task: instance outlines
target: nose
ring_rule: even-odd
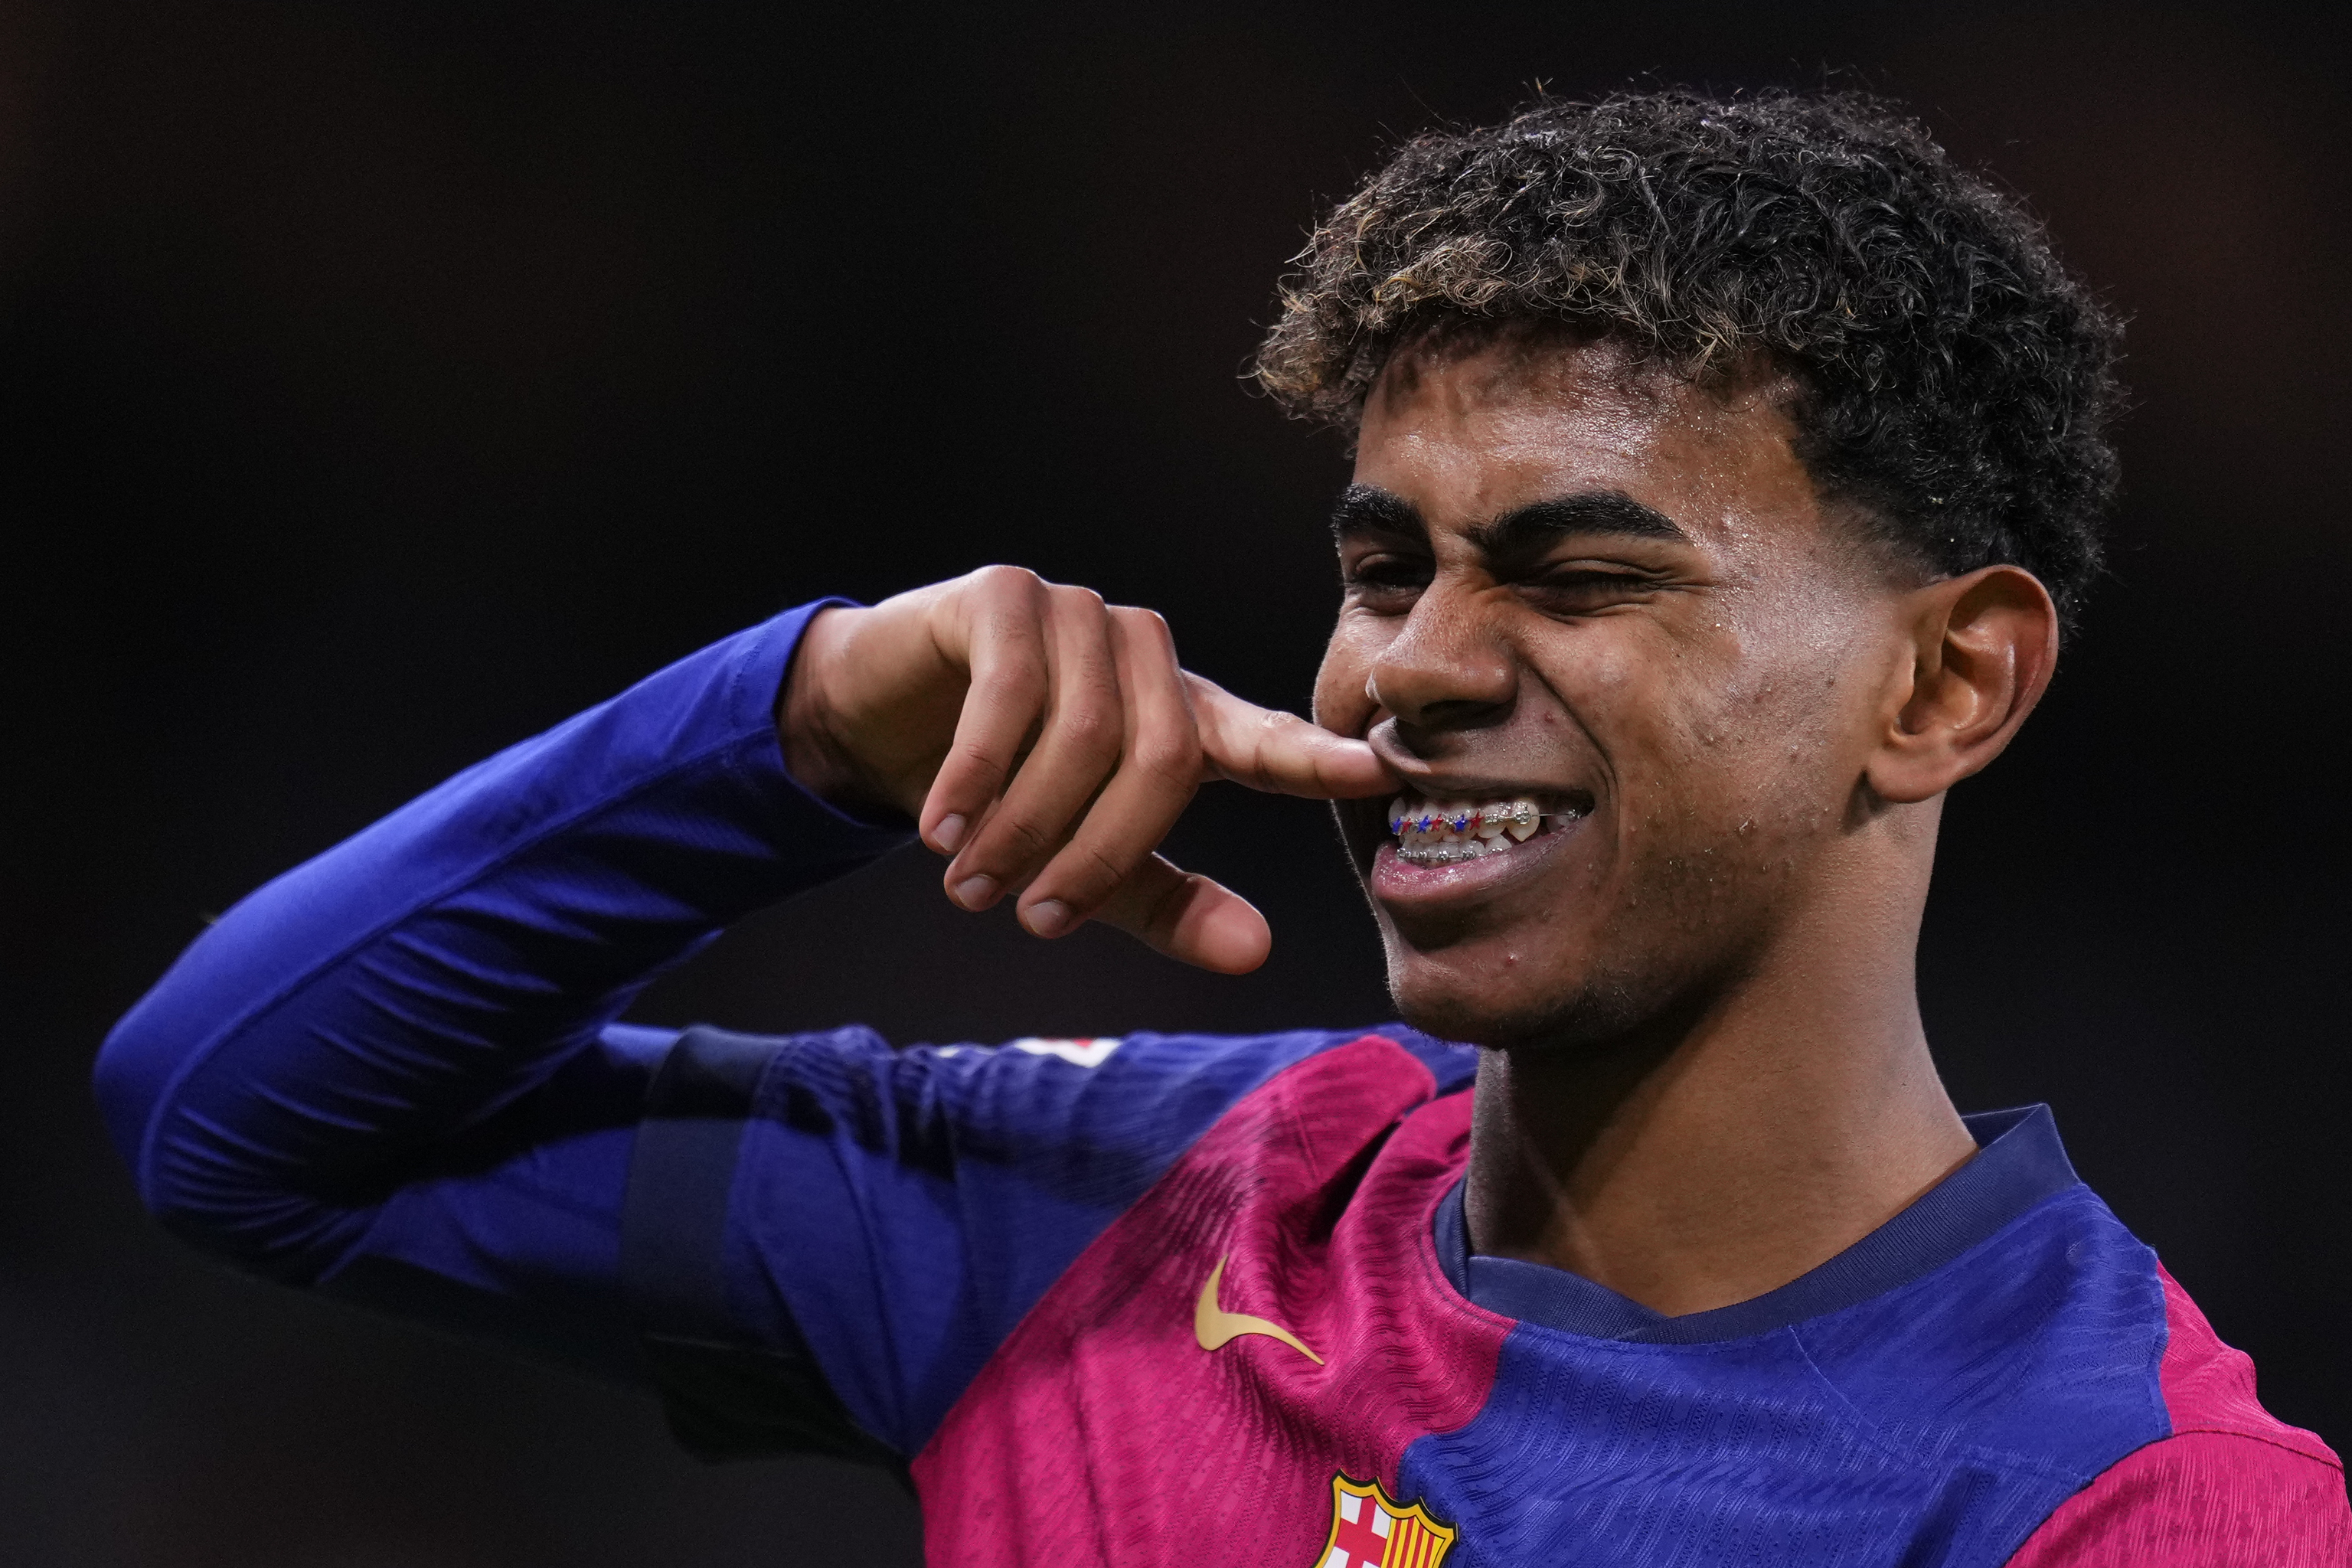
[[[1435,587],[1424,593],[1367,673],[1367,696],[1391,717],[1397,739],[1414,752],[1424,752],[1446,733],[1495,724],[1507,716],[1517,693],[1517,666],[1473,594]]]

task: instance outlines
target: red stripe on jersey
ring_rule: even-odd
[[[2340,1568],[2352,1559],[2352,1509],[2347,1509],[2342,1462],[2315,1434],[2281,1423],[2258,1404],[2251,1359],[2221,1342],[2185,1290],[2159,1266],[2168,1338],[2158,1375],[2174,1433],[2124,1458],[2058,1509],[2011,1560],[2011,1568],[2230,1568],[2258,1561],[2268,1568]]]
[[[1376,1036],[1311,1057],[1278,1074],[1236,1105],[1062,1276],[994,1355],[916,1460],[914,1477],[926,1496],[955,1501],[926,1518],[929,1559],[965,1568],[1093,1564],[1143,1568],[1208,1561],[1312,1564],[1333,1528],[1333,1474],[1395,1479],[1403,1449],[1418,1436],[1466,1425],[1486,1401],[1510,1322],[1464,1301],[1443,1279],[1432,1244],[1432,1215],[1466,1159],[1471,1098],[1465,1092],[1431,1102],[1435,1080],[1408,1051]],[[1288,1331],[1322,1363],[1262,1331],[1242,1331],[1206,1351],[1196,1335],[1196,1308],[1222,1258],[1215,1313],[1247,1315]]]

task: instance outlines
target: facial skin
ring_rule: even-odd
[[[1408,1020],[1443,1037],[1497,1046],[1601,1040],[1755,979],[1791,940],[1837,942],[1841,927],[1887,914],[1878,897],[1923,898],[1942,776],[1899,778],[1894,801],[1871,778],[1916,691],[1922,585],[1821,496],[1794,448],[1786,384],[1761,376],[1710,387],[1644,366],[1614,340],[1576,340],[1555,330],[1522,331],[1468,350],[1401,354],[1378,383],[1365,410],[1353,486],[1338,519],[1345,600],[1317,684],[1318,721],[1369,742],[1399,775],[1433,799],[1536,797],[1588,814],[1509,855],[1435,870],[1396,861],[1379,800],[1342,804],[1339,814],[1380,919],[1396,1003]],[[1656,515],[1656,533],[1628,532],[1611,513],[1644,521],[1627,500]],[[1497,528],[1496,521],[1544,502],[1553,515]],[[2024,574],[2000,567],[2014,595],[2040,594]]]
[[[1410,789],[1434,802],[1535,799],[1574,818],[1502,854],[1433,868],[1399,862],[1381,801],[1343,801],[1337,809],[1379,918],[1399,1012],[1426,1032],[1482,1046],[1465,1194],[1471,1247],[1574,1271],[1670,1316],[1744,1301],[1796,1278],[1870,1233],[1975,1152],[1937,1079],[1918,1014],[1912,972],[1943,792],[1997,756],[2038,699],[2055,658],[2056,615],[2039,582],[2012,565],[1931,581],[1871,543],[1860,518],[1823,500],[1796,452],[1786,385],[1764,375],[1699,384],[1646,367],[1617,343],[1531,328],[1468,347],[1406,353],[1390,364],[1367,402],[1355,478],[1336,518],[1347,595],[1318,681],[1318,721],[1370,746]]]
[[[843,807],[915,816],[957,902],[976,910],[1009,896],[1039,936],[1103,919],[1188,962],[1240,973],[1265,957],[1266,923],[1241,897],[1153,852],[1198,786],[1213,779],[1336,800],[1380,918],[1402,1016],[1433,1034],[1490,1047],[1479,1062],[1464,1194],[1471,1247],[1573,1271],[1668,1315],[1746,1300],[1817,1267],[1897,1213],[1976,1151],[1934,1071],[1911,979],[1942,792],[1997,756],[2035,702],[2055,658],[2056,616],[2041,584],[2014,565],[1927,581],[1869,544],[1861,519],[1823,501],[1794,451],[1786,386],[1762,375],[1697,384],[1647,368],[1616,343],[1535,328],[1399,355],[1372,390],[1340,523],[1348,593],[1318,684],[1318,724],[1254,708],[1181,668],[1159,617],[1004,566],[814,619],[778,705],[779,738],[793,774]],[[1451,867],[1399,864],[1383,809],[1397,783],[1435,803],[1535,799],[1573,823]]]

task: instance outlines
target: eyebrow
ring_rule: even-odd
[[[1663,513],[1617,490],[1592,490],[1549,498],[1521,506],[1465,531],[1471,543],[1489,557],[1522,556],[1547,548],[1563,535],[1605,534],[1690,542],[1687,533]],[[1424,518],[1409,500],[1374,486],[1355,484],[1343,490],[1335,504],[1330,523],[1336,540],[1381,534],[1425,542],[1429,531]]]
[[[1367,535],[1385,535],[1426,541],[1427,526],[1417,508],[1402,498],[1374,486],[1358,483],[1346,486],[1335,501],[1329,521],[1335,542]]]

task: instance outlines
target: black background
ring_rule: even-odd
[[[2079,1167],[2259,1364],[2271,1407],[2339,1441],[2352,1436],[2352,1373],[2341,1351],[2352,1224],[2338,1079],[2343,620],[2347,78],[2341,47],[2290,12],[1828,5],[1181,8],[805,16],[769,4],[8,4],[0,6],[0,540],[5,540],[5,1088],[0,1089],[0,1559],[11,1563],[363,1568],[914,1561],[912,1509],[887,1480],[816,1462],[705,1469],[674,1453],[646,1402],[223,1276],[150,1229],[99,1132],[84,1083],[95,1044],[205,916],[450,772],[726,632],[821,591],[871,596],[1003,559],[1168,612],[1189,663],[1261,701],[1302,703],[1335,591],[1319,517],[1344,471],[1335,444],[1286,423],[1236,379],[1307,222],[1397,137],[1440,118],[1491,119],[1542,79],[1565,93],[1635,81],[1866,83],[1910,100],[1958,153],[2025,192],[2132,325],[2126,479],[2113,570],[2043,710],[2004,762],[1954,797],[1920,972],[1933,1039],[1963,1108],[2053,1101]],[[1313,806],[1204,797],[1178,847],[1268,910],[1276,956],[1244,981],[1182,973],[1093,931],[1050,948],[946,910],[919,853],[759,921],[646,1003],[644,1016],[782,1028],[863,1018],[905,1039],[1367,1021],[1383,1011],[1370,929]]]

